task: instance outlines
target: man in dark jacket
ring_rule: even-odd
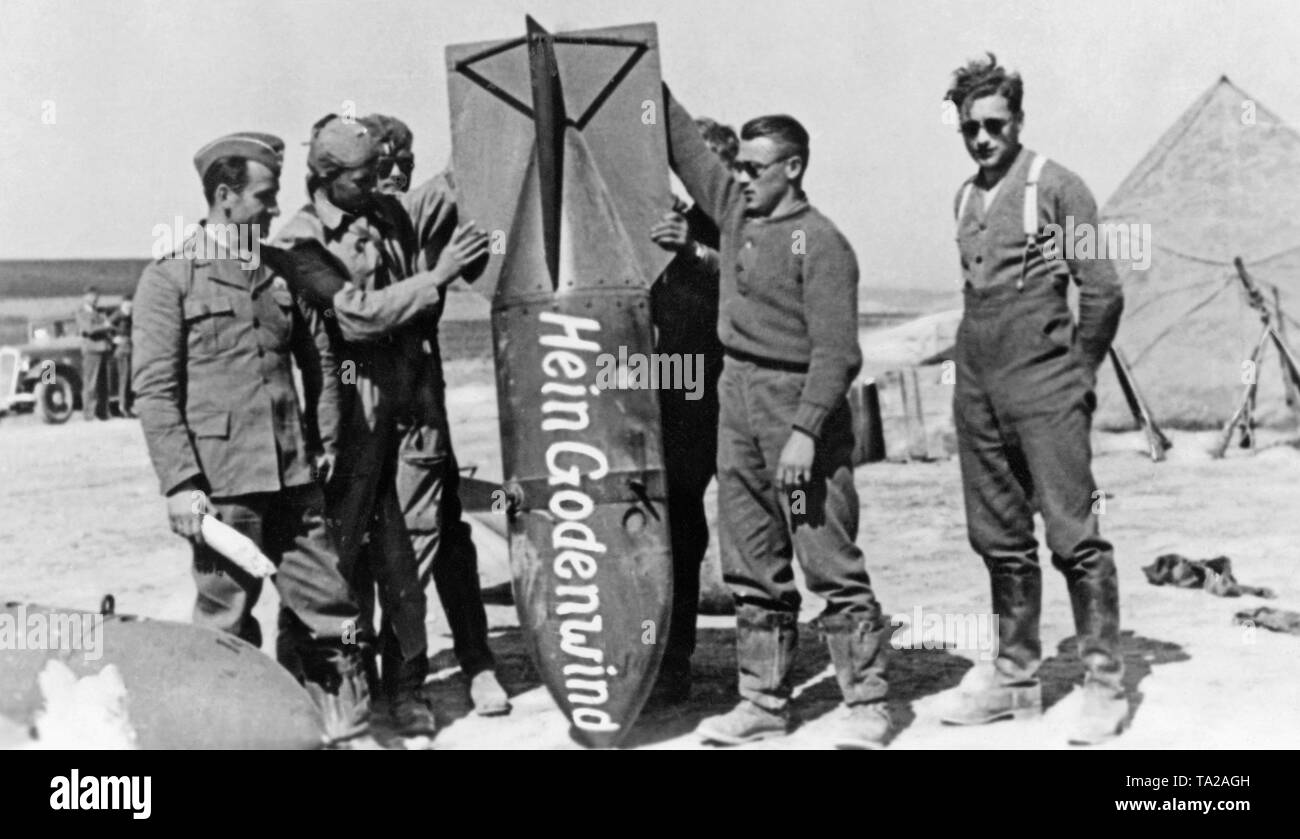
[[[366,627],[373,621],[373,592],[376,588],[384,616],[379,638],[383,689],[396,725],[407,734],[429,734],[436,730],[436,719],[421,688],[428,673],[425,594],[395,485],[399,445],[398,421],[417,415],[422,425],[438,410],[428,397],[443,387],[434,325],[442,308],[444,289],[486,251],[486,236],[467,226],[458,229],[447,198],[448,184],[438,178],[399,200],[376,191],[383,141],[372,126],[331,115],[314,125],[308,160],[310,202],[289,219],[276,241],[290,248],[305,242],[324,248],[349,277],[326,304],[339,361],[342,412],[339,453],[327,486],[330,519],[336,526],[344,567],[360,600]],[[435,234],[441,247],[427,247]]]
[[[717,470],[718,384],[723,365],[723,348],[717,333],[719,298],[718,227],[698,204],[673,208],[650,232],[652,240],[677,255],[651,288],[651,316],[657,332],[655,353],[680,358],[684,369],[696,362],[704,374],[693,390],[666,386],[659,393],[673,565],[673,603],[668,638],[651,702],[670,704],[688,700],[691,686],[691,657],[695,649],[701,566],[710,541],[704,495]],[[739,142],[732,128],[701,117],[695,122],[710,149],[729,167],[738,152]]]
[[[438,366],[437,375],[424,380],[431,389],[416,402],[424,408],[423,417],[414,413],[398,419],[397,433],[400,440],[395,478],[398,498],[426,596],[432,584],[444,610],[453,641],[453,649],[476,713],[487,717],[508,713],[510,706],[506,692],[497,679],[495,657],[488,643],[488,626],[478,573],[478,558],[470,525],[464,518],[459,495],[459,466],[452,446],[438,343],[438,328],[441,311],[441,306],[422,321],[431,350],[428,363]],[[410,190],[414,167],[413,134],[405,123],[394,117],[375,114],[362,119],[385,142],[378,191],[396,197],[423,226],[416,233],[429,249],[442,247],[446,233],[454,228],[457,214],[452,173],[448,170]]]

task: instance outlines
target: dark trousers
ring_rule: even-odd
[[[118,386],[119,410],[124,417],[131,416],[131,355],[130,351],[123,352],[120,348],[114,353],[114,361],[116,365],[118,377]]]
[[[706,491],[717,470],[719,407],[717,385],[722,365],[721,357],[706,359],[704,381],[699,399],[687,399],[685,390],[664,390],[659,393],[673,571],[673,604],[661,672],[680,675],[689,673],[689,661],[695,649],[701,566],[708,547],[709,531],[704,499]]]
[[[957,374],[954,409],[970,544],[987,565],[999,627],[998,671],[1009,681],[1035,676],[1042,657],[1039,629],[1042,582],[1032,515],[1042,513],[1053,565],[1065,575],[1072,603],[1081,656],[1093,676],[1117,682],[1120,676],[1118,586],[1111,544],[1101,537],[1095,506],[1100,500],[1091,471],[1090,429],[1095,400],[1092,371],[1079,353],[1063,284],[1035,283],[1018,292],[1012,283],[980,291],[966,288],[964,317],[957,336]]]
[[[463,511],[459,495],[459,467],[451,446],[444,410],[442,418],[426,418],[426,424],[403,430],[396,472],[396,494],[415,559],[420,582],[426,592],[431,581],[446,615],[453,639],[454,652],[462,672],[469,677],[495,667],[495,659],[487,643],[488,629],[477,565],[477,552],[469,523],[463,520]]]
[[[82,351],[82,367],[83,391],[82,395],[83,413],[86,420],[91,420],[97,417],[107,418],[109,413],[108,402],[107,366],[110,353]]]
[[[719,386],[721,410],[718,447],[719,519],[722,569],[738,606],[738,649],[741,696],[768,707],[779,707],[790,693],[787,678],[795,647],[796,622],[801,601],[791,565],[796,555],[811,591],[828,601],[821,622],[830,619],[835,628],[875,638],[884,625],[860,549],[856,545],[859,511],[851,460],[854,441],[849,405],[843,398],[827,418],[816,446],[811,480],[802,488],[778,487],[775,476],[780,454],[790,436],[807,374],[774,369],[727,357]],[[885,696],[884,665],[873,640],[845,693],[856,701],[868,701]]]
[[[277,658],[294,672],[333,691],[341,677],[355,671],[356,653],[348,649],[349,635],[356,630],[359,612],[340,567],[340,560],[324,518],[324,497],[315,484],[266,493],[211,499],[221,520],[256,543],[278,569],[274,579],[282,604],[281,631],[289,637],[277,646]],[[233,634],[256,646],[261,646],[262,631],[252,612],[262,589],[262,580],[249,575],[205,545],[194,549],[193,575],[198,588],[193,623]]]
[[[371,631],[374,625],[376,593],[384,614],[379,634],[380,651],[385,661],[385,688],[391,693],[403,688],[418,689],[428,672],[425,593],[419,578],[417,563],[405,526],[395,484],[397,465],[395,444],[390,444],[388,435],[356,435],[373,451],[364,459],[365,469],[333,476],[327,488],[329,518],[334,528],[345,574],[351,585],[360,609],[362,626]]]

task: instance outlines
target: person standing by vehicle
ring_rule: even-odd
[[[132,345],[131,341],[132,321],[132,298],[128,295],[121,302],[118,309],[109,319],[114,331],[113,340],[113,356],[118,376],[118,404],[121,415],[126,418],[135,417],[130,401],[131,389]]]
[[[113,330],[108,320],[98,309],[99,295],[94,285],[86,288],[81,305],[76,314],[76,326],[82,341],[82,381],[83,387],[82,402],[84,417],[88,421],[98,418],[105,420],[109,419],[108,398],[107,365],[113,348],[112,339]]]

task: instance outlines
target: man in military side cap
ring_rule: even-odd
[[[451,444],[438,340],[439,307],[435,316],[422,323],[431,350],[430,363],[437,375],[424,380],[429,389],[411,404],[421,410],[398,420],[398,434],[400,439],[396,473],[397,493],[426,594],[432,582],[445,612],[452,635],[455,655],[469,687],[471,701],[477,714],[487,716],[509,713],[509,698],[495,675],[495,659],[488,643],[488,627],[479,579],[477,552],[459,498],[459,467]],[[445,170],[408,193],[414,167],[413,134],[407,125],[396,117],[374,114],[361,119],[385,143],[380,162],[378,190],[401,200],[417,211],[413,215],[445,230],[454,228],[454,189],[450,170]],[[439,247],[434,234],[426,230],[427,248]]]
[[[486,253],[486,236],[469,226],[458,228],[445,203],[434,201],[418,207],[376,192],[383,139],[366,124],[330,115],[315,124],[308,156],[310,201],[283,228],[276,242],[292,250],[311,244],[323,248],[348,276],[324,306],[331,319],[340,364],[342,411],[339,454],[327,489],[330,517],[336,526],[343,562],[363,609],[363,623],[373,619],[367,608],[376,585],[385,620],[380,632],[381,685],[396,725],[406,733],[431,733],[437,725],[421,689],[428,672],[425,595],[395,486],[399,442],[398,423],[437,412],[429,397],[442,388],[434,326],[441,311],[445,287]]]
[[[336,706],[346,724],[338,736],[360,733],[367,725],[369,701],[357,646],[348,642],[360,616],[325,521],[324,496],[313,475],[316,463],[337,445],[339,383],[330,346],[318,313],[296,302],[283,277],[241,251],[246,242],[254,243],[276,215],[283,142],[270,135],[249,132],[225,136],[201,148],[194,160],[209,207],[204,223],[176,252],[147,266],[136,291],[133,331],[136,406],[174,532],[192,542],[197,599],[193,622],[236,635],[257,647],[262,633],[252,612],[263,584],[204,544],[201,516],[214,515],[254,541],[279,569],[274,579],[285,611],[281,631],[305,680],[325,694],[317,699]],[[290,358],[296,359],[303,375],[306,409],[300,413]]]

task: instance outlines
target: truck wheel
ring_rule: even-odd
[[[71,380],[65,375],[58,372],[52,382],[41,381],[34,392],[36,407],[45,423],[58,424],[66,422],[74,411],[75,392]]]

